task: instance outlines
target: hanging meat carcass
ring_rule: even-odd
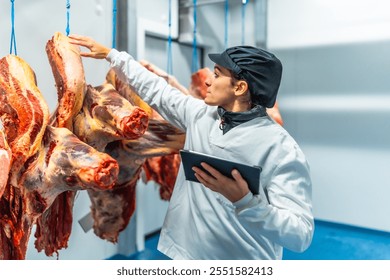
[[[36,221],[52,204],[58,195],[66,191],[72,191],[93,188],[102,190],[111,188],[116,180],[119,172],[117,162],[108,155],[97,151],[81,141],[67,129],[48,126],[49,114],[47,106],[36,84],[34,73],[27,63],[17,56],[10,55],[0,59],[0,89],[2,101],[0,105],[0,116],[4,127],[5,137],[11,149],[13,156],[8,181],[0,201],[0,259],[24,259],[32,226]]]
[[[144,102],[125,84],[121,82],[111,69],[106,78],[106,83],[96,88],[89,87],[81,113],[76,117],[74,125],[76,135],[91,145],[103,150],[117,160],[121,169],[117,182],[112,190],[101,192],[89,190],[88,193],[92,203],[91,209],[94,222],[93,228],[96,235],[111,242],[116,242],[119,234],[127,225],[135,209],[135,188],[145,160],[151,157],[177,153],[184,142],[184,133],[163,120],[151,118],[147,127],[138,122],[131,125],[135,132],[137,128],[142,132],[135,135],[128,135],[127,140],[122,139],[124,134],[118,130],[119,125],[111,127],[109,123],[121,123],[113,120],[119,116],[123,116],[119,111],[126,109],[133,112],[134,117],[140,114],[140,109],[151,117],[156,117],[151,108]],[[104,106],[99,111],[93,112],[98,106]],[[141,119],[146,124],[146,114]],[[113,106],[109,109],[105,106]],[[105,125],[101,126],[103,120]],[[105,139],[106,143],[101,143]]]
[[[58,107],[52,121],[56,125],[69,127],[83,141],[103,153],[107,144],[122,139],[132,139],[140,137],[146,130],[148,123],[148,116],[143,109],[133,106],[116,92],[112,86],[106,85],[94,88],[89,84],[84,96],[84,72],[78,47],[70,44],[68,38],[60,33],[56,33],[46,46],[49,59],[55,77],[58,95]],[[48,211],[38,219],[36,235],[37,239],[35,244],[38,249],[45,248],[45,253],[49,255],[61,248],[65,248],[70,234],[72,223],[72,212],[74,192],[63,192],[56,200]],[[94,206],[94,199],[92,199],[92,212],[97,222],[100,209],[102,213],[107,213],[115,212],[114,208],[104,209],[105,204],[120,206],[116,203],[111,204],[106,199],[107,203],[99,203],[98,210]],[[101,190],[90,190],[90,197],[102,195]],[[100,221],[100,223],[111,227],[112,232],[117,229],[111,225]],[[128,174],[134,177],[133,182],[137,179],[136,174]],[[50,244],[60,244],[55,248]],[[117,181],[112,187],[116,190]],[[72,109],[61,108],[66,106]],[[96,228],[95,232],[101,232]],[[96,192],[101,194],[92,195]],[[46,227],[51,224],[51,228]],[[45,230],[44,234],[40,233]]]
[[[34,169],[30,169],[26,176],[24,187],[39,183],[44,192],[44,200],[50,207],[46,208],[44,213],[40,216],[37,222],[37,229],[35,234],[36,240],[35,244],[38,251],[45,250],[45,254],[49,256],[61,249],[67,247],[67,242],[71,232],[72,216],[58,206],[65,206],[72,210],[73,208],[73,196],[60,196],[64,193],[76,194],[74,191],[92,189],[98,191],[105,191],[113,188],[119,173],[119,167],[117,162],[107,154],[98,151],[80,140],[72,133],[68,129],[62,128],[57,128],[49,126],[46,131],[43,145],[48,151],[45,155],[46,160],[49,160],[47,165],[41,164],[36,164]],[[43,165],[45,167],[42,182],[39,181],[41,171]],[[49,202],[54,199],[58,203]]]
[[[0,259],[19,258],[24,258],[24,252],[33,221],[28,215],[24,215],[27,211],[26,201],[22,189],[18,187],[19,179],[24,165],[28,159],[38,152],[44,132],[48,122],[49,114],[48,108],[39,90],[36,85],[35,75],[30,66],[17,56],[9,55],[0,60],[0,117],[4,127],[5,139],[9,143],[12,153],[12,165],[8,174],[8,179],[0,201],[0,221],[1,225],[0,238]],[[14,247],[17,252],[13,252]]]
[[[16,177],[19,178],[19,173],[27,159],[36,153],[40,147],[42,138],[49,119],[49,110],[45,101],[41,93],[36,85],[36,79],[35,74],[28,64],[18,57],[13,55],[8,55],[0,60],[0,104],[1,120],[3,124],[7,141],[13,153],[12,157],[11,182],[13,185],[17,185]]]
[[[72,131],[73,125],[73,118],[79,111],[83,103],[86,86],[83,64],[81,59],[79,47],[69,43],[68,37],[57,31],[46,45],[46,51],[55,81],[57,90],[58,102],[57,107],[54,113],[51,117],[51,124],[56,127],[65,127]],[[66,248],[68,239],[71,233],[71,227],[73,220],[73,215],[72,211],[75,192],[66,191],[60,194],[55,200],[49,209],[37,221],[36,240],[35,244],[39,252],[41,248],[46,248],[45,253],[50,256],[59,249]],[[55,248],[45,243],[50,244],[58,244]],[[45,230],[46,234],[39,234]],[[56,242],[49,242],[49,240],[54,241]]]
[[[144,134],[148,126],[149,119],[147,114],[144,110],[137,106],[133,106],[130,102],[117,93],[113,85],[107,83],[95,88],[89,85],[82,109],[76,117],[74,123],[74,131],[77,136],[85,142],[101,151],[111,155],[118,161],[120,169],[120,175],[112,190],[103,192],[89,190],[88,193],[92,203],[91,208],[92,215],[94,222],[93,228],[96,235],[111,242],[116,242],[120,231],[126,227],[135,208],[135,188],[139,175],[141,165],[134,156],[130,155],[122,156],[123,150],[121,144],[121,140],[128,139],[136,139]]]
[[[3,163],[12,163],[10,172],[3,176],[6,181],[0,203],[0,216],[1,228],[0,237],[1,259],[24,259],[32,226],[37,223],[35,244],[38,251],[44,250],[48,257],[60,249],[66,248],[72,225],[72,212],[74,195],[77,190],[89,189],[95,221],[95,231],[97,235],[112,242],[116,241],[119,232],[126,227],[135,207],[135,185],[146,158],[158,155],[177,153],[184,140],[184,134],[166,122],[155,121],[148,127],[148,115],[154,111],[133,94],[123,91],[123,96],[118,94],[114,88],[107,83],[95,88],[89,85],[85,99],[85,83],[79,50],[69,43],[66,37],[56,33],[47,45],[47,52],[54,75],[58,94],[58,106],[50,119],[50,126],[48,108],[36,85],[35,74],[21,58],[14,56],[8,56],[1,60],[1,105],[0,110],[4,133],[1,149],[8,154],[19,155]],[[89,142],[101,152],[81,141],[69,129],[75,131],[83,141]],[[131,104],[128,100],[140,105],[148,112]],[[135,139],[145,132],[148,128],[142,140]],[[21,77],[22,81],[18,81],[15,77]],[[11,148],[8,153],[7,142]],[[118,204],[118,198],[123,200]]]
[[[121,142],[121,140],[138,138],[144,133],[148,125],[148,114],[152,116],[153,110],[136,95],[123,90],[120,96],[111,84],[107,83],[97,87],[88,86],[81,110],[76,115],[73,119],[73,131],[80,139],[97,149],[113,155],[118,161],[120,165],[120,176],[112,189],[103,192],[91,190],[87,191],[92,201],[91,209],[94,220],[94,232],[102,238],[116,243],[119,232],[126,227],[135,207],[135,186],[145,159],[151,156],[176,153],[178,149],[166,148],[167,143],[174,141],[183,142],[183,133],[173,129],[168,123],[164,122],[162,124],[149,126],[157,129],[149,131],[147,137],[139,141],[133,140],[129,143]],[[41,228],[49,228],[40,224],[42,220],[50,221],[59,216],[71,217],[71,213],[66,214],[53,212],[61,208],[54,204],[50,208],[50,220],[46,212],[38,221],[37,228],[37,239],[36,244],[37,248],[45,248],[46,255],[51,253],[44,244],[49,244],[48,240],[55,240],[55,244],[64,244],[71,232],[58,234],[55,225],[53,231],[47,230],[43,236]],[[71,75],[58,70],[65,68],[55,64],[62,63],[61,56],[50,55],[48,59],[56,58],[51,63],[55,76],[61,76],[60,82],[68,80],[66,75]],[[65,204],[67,210],[72,208],[72,199],[65,197],[55,201]],[[166,137],[172,132],[181,136],[165,143],[161,138]],[[63,229],[70,229],[72,220],[68,218],[62,222],[68,224]],[[132,152],[132,146],[138,148],[142,147],[141,151],[137,153]],[[64,94],[58,92],[60,106]],[[54,48],[59,44],[50,43],[49,47]],[[57,88],[64,89],[58,83],[56,78]],[[60,43],[64,44],[68,42],[62,38]],[[169,131],[162,129],[161,127],[169,127]],[[62,236],[64,240],[59,240],[58,236]],[[72,67],[78,67],[75,62]],[[52,38],[61,38],[58,35]],[[161,137],[156,137],[160,132]],[[60,50],[66,50],[63,46]],[[46,222],[47,226],[52,222]],[[162,148],[158,149],[159,143]],[[158,143],[153,143],[156,139]]]
[[[150,132],[140,139],[143,144],[136,144],[142,148],[137,150],[142,152],[145,159],[144,168],[146,181],[155,181],[159,186],[160,197],[164,200],[169,200],[173,191],[174,186],[181,161],[178,151],[184,146],[185,134],[180,130],[167,123],[160,115],[147,104],[139,98],[137,94],[125,83],[116,78],[113,70],[110,70],[106,78],[107,82],[113,84],[122,96],[148,111],[153,121],[148,130]],[[180,85],[176,78],[170,76],[161,69],[143,59],[140,63],[150,71],[168,80],[169,84],[181,90],[186,88]],[[160,150],[165,147],[171,146],[174,149]],[[188,90],[184,90],[183,94],[189,94]],[[169,137],[164,138],[164,134]],[[146,147],[147,142],[150,144]]]

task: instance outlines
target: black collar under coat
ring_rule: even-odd
[[[243,112],[233,112],[227,111],[223,108],[219,106],[217,110],[218,114],[219,115],[221,120],[219,128],[223,131],[223,134],[227,133],[230,129],[234,128],[234,127],[251,120],[258,117],[262,117],[267,115],[265,107],[263,107],[259,105],[255,106],[251,110]]]

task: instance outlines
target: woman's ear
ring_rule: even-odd
[[[244,80],[240,80],[236,82],[235,89],[235,94],[237,95],[241,95],[245,94],[248,90],[248,85],[246,81]]]

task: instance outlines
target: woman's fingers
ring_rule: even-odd
[[[214,178],[218,179],[222,177],[223,175],[217,170],[211,166],[206,163],[202,162],[201,165],[205,170],[211,174]]]

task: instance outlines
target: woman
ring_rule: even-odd
[[[282,259],[283,246],[294,251],[303,251],[310,245],[314,229],[311,201],[311,183],[309,167],[303,153],[293,138],[267,115],[266,108],[274,105],[281,80],[282,66],[279,60],[269,52],[249,46],[241,46],[230,48],[220,54],[209,54],[210,59],[215,62],[214,73],[206,81],[208,89],[205,99],[201,100],[184,94],[167,84],[165,80],[148,71],[127,53],[108,48],[85,36],[70,35],[72,43],[88,48],[91,52],[81,52],[82,56],[108,60],[119,78],[131,85],[140,96],[145,101],[163,116],[169,122],[186,131],[186,138],[184,149],[192,150],[251,165],[262,166],[262,171],[259,186],[259,194],[255,195],[251,193],[246,182],[236,169],[232,171],[232,178],[224,176],[217,170],[203,162],[202,166],[209,174],[194,166],[193,170],[200,183],[186,181],[182,167],[180,168],[165,220],[161,231],[158,249],[172,259]]]

